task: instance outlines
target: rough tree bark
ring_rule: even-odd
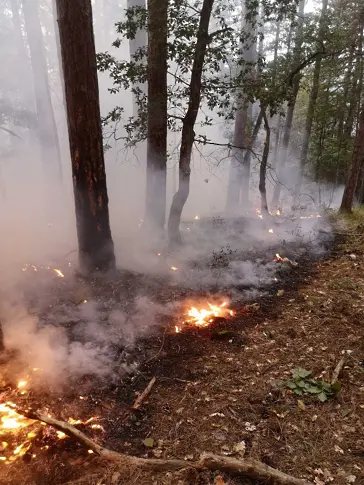
[[[148,66],[147,70],[148,86],[147,142],[147,175],[145,221],[146,225],[161,232],[164,230],[166,206],[166,181],[167,159],[167,26],[168,0],[148,0]]]
[[[54,113],[52,105],[45,50],[39,14],[39,7],[38,0],[22,0],[25,23],[31,58],[31,64],[33,73],[35,97],[37,113],[38,127],[38,134],[41,147],[45,173],[50,180],[56,183],[60,181],[62,177],[62,171],[60,150],[57,130]]]
[[[270,128],[268,120],[265,109],[262,106],[261,110],[264,122],[264,127],[266,132],[266,136],[264,144],[264,148],[261,162],[260,167],[259,190],[261,197],[261,213],[269,214],[267,199],[266,188],[266,177],[267,165],[270,147]]]
[[[170,211],[168,223],[168,231],[169,241],[171,245],[181,244],[182,241],[179,228],[183,209],[188,197],[190,185],[191,157],[194,139],[194,127],[197,117],[200,105],[201,97],[202,74],[206,51],[209,40],[208,31],[214,0],[203,0],[203,4],[201,10],[192,70],[189,88],[189,100],[187,112],[183,119],[182,125],[182,132],[179,162],[179,188],[173,198]]]
[[[303,135],[302,146],[299,163],[299,171],[294,192],[294,196],[298,196],[301,187],[304,169],[305,168],[308,152],[311,133],[313,124],[315,109],[319,91],[320,76],[322,60],[322,53],[316,56],[312,84],[307,111],[304,131]],[[317,46],[317,50],[320,50],[324,36],[326,15],[328,4],[328,0],[323,0],[322,5],[319,23],[319,28]]]
[[[352,208],[354,200],[354,197],[361,165],[363,161],[364,153],[364,108],[360,115],[359,126],[356,135],[355,143],[352,158],[351,164],[340,208],[340,212],[344,213],[348,213],[352,212]]]
[[[114,250],[109,221],[108,200],[102,138],[95,46],[93,33],[91,0],[56,0],[65,86],[69,137],[72,165],[80,266],[82,271],[105,270],[114,268],[115,263]]]
[[[301,74],[298,73],[293,77],[291,98],[288,103],[283,135],[282,141],[281,162],[278,167],[278,179],[275,185],[271,204],[273,207],[277,207],[279,201],[283,179],[285,174],[285,166],[287,161],[289,144],[296,101],[300,85]],[[302,43],[302,30],[304,18],[304,8],[305,4],[304,0],[300,0],[298,8],[298,16],[296,32],[296,38],[293,53],[293,64],[299,64],[300,54]]]

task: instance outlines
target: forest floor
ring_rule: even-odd
[[[205,332],[186,332],[169,344],[169,335],[164,335],[156,344],[155,358],[145,365],[139,375],[138,389],[142,390],[154,375],[156,382],[140,413],[123,417],[124,431],[103,442],[105,446],[138,456],[197,460],[202,451],[240,458],[255,458],[296,477],[306,478],[318,485],[364,483],[364,214],[356,212],[351,218],[336,221],[338,242],[328,259],[319,261],[306,271],[302,268],[299,286],[279,290],[269,304],[256,307],[247,318],[242,316],[228,326],[227,338],[215,339]],[[58,472],[47,476],[47,467],[38,470],[38,478],[32,477],[26,464],[10,466],[6,476],[0,471],[0,484],[20,483],[30,485],[41,483],[58,484],[61,476],[75,477],[69,483],[95,485],[221,485],[254,484],[246,479],[187,469],[174,473],[150,473],[138,470],[117,470],[94,456],[74,450],[52,459],[59,462]],[[321,402],[315,389],[322,381],[330,382],[333,370],[344,355],[346,360],[339,393]],[[303,381],[312,378],[309,393],[298,396],[286,385],[292,378],[292,371],[300,367]],[[132,403],[136,396],[131,393],[123,399]],[[109,407],[116,423],[115,408],[112,402]],[[312,371],[312,375],[305,378],[302,369]],[[62,475],[62,467],[70,471]],[[232,338],[238,333],[240,338]]]

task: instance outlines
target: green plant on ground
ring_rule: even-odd
[[[322,402],[326,401],[337,394],[340,390],[341,386],[339,380],[332,384],[319,379],[312,378],[312,372],[303,368],[298,367],[291,371],[292,379],[285,382],[286,387],[292,390],[293,393],[299,396],[306,395],[314,395]]]

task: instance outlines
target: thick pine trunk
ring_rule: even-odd
[[[112,269],[115,264],[114,250],[109,221],[108,199],[103,149],[95,48],[92,20],[91,0],[56,0],[65,86],[69,137],[72,165],[80,265],[84,272]]]
[[[38,134],[41,147],[45,173],[50,181],[54,183],[58,183],[62,177],[61,157],[57,130],[54,113],[52,105],[45,50],[38,8],[38,0],[22,0],[23,9],[26,29],[30,52],[34,83],[35,99],[36,103],[38,126]]]
[[[148,5],[148,108],[147,131],[147,177],[145,223],[149,228],[156,229],[161,233],[164,229],[166,206],[166,181],[167,159],[167,24],[168,0],[149,0]]]
[[[183,209],[189,194],[191,157],[194,139],[194,128],[200,106],[201,96],[202,74],[206,51],[209,40],[208,31],[214,0],[204,0],[201,11],[191,76],[189,88],[189,100],[187,112],[183,120],[179,165],[179,188],[173,198],[170,211],[168,223],[168,231],[169,241],[171,245],[178,245],[182,242],[179,228]]]
[[[318,97],[322,59],[322,55],[317,55],[315,62],[312,85],[307,111],[306,119],[299,164],[299,171],[294,193],[296,197],[298,195],[301,187],[304,169],[306,164],[309,146],[315,111],[316,103]],[[324,36],[324,32],[327,8],[328,6],[328,0],[323,0],[320,18],[319,33],[319,37],[317,45],[317,50],[321,49],[322,41]]]
[[[351,213],[356,189],[361,165],[363,161],[364,153],[364,108],[360,115],[359,126],[356,135],[355,143],[352,158],[351,164],[346,184],[340,209],[340,212],[347,213]]]

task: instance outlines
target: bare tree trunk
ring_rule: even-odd
[[[358,181],[358,177],[361,165],[363,160],[364,154],[364,108],[360,115],[359,127],[356,134],[355,144],[353,152],[351,164],[348,177],[346,184],[340,209],[340,212],[344,213],[348,213],[352,212],[352,208],[354,199],[355,192]]]
[[[246,208],[249,203],[250,162],[250,159],[244,156],[244,149],[240,148],[234,148],[231,159],[226,206],[226,210],[229,214],[239,211],[239,204]],[[240,72],[244,69],[246,78],[252,77],[249,74],[253,67],[246,65],[253,63],[256,59],[255,33],[252,23],[246,20],[248,12],[244,6],[243,15],[243,33],[244,39],[241,46],[241,59],[243,62],[243,69],[239,68]],[[250,103],[247,101],[247,97],[242,88],[237,96],[237,107],[235,119],[233,145],[236,147],[246,147],[247,125],[249,116],[248,112]]]
[[[79,258],[81,269],[85,272],[96,270],[106,270],[114,268],[115,262],[114,250],[109,221],[108,199],[103,149],[95,47],[93,31],[91,0],[56,0],[65,86],[69,136],[72,165],[79,251]]]
[[[62,171],[60,150],[57,130],[54,113],[52,105],[45,51],[38,9],[38,0],[22,0],[23,9],[27,34],[29,45],[33,75],[38,124],[38,133],[42,151],[42,155],[45,172],[52,181],[56,183],[60,181],[62,177]]]
[[[266,189],[266,175],[268,158],[269,154],[270,144],[270,128],[268,120],[265,109],[262,107],[261,109],[264,122],[264,126],[266,133],[266,138],[264,144],[264,148],[263,152],[262,159],[260,166],[259,190],[261,197],[261,212],[268,214],[269,212],[267,200]]]
[[[303,137],[302,146],[299,164],[299,171],[294,193],[295,196],[298,196],[301,187],[304,169],[306,163],[308,152],[310,139],[313,123],[315,111],[316,103],[319,91],[320,76],[322,60],[322,56],[320,53],[316,58],[315,62],[312,85],[309,100]],[[323,0],[319,24],[319,29],[317,46],[317,50],[321,49],[324,34],[326,15],[328,4],[328,0]]]
[[[203,4],[201,10],[192,70],[189,88],[189,99],[188,108],[183,120],[179,165],[179,188],[173,198],[170,211],[168,223],[168,232],[170,244],[181,244],[182,241],[179,229],[182,211],[189,195],[190,177],[190,167],[192,150],[194,139],[194,127],[197,117],[201,99],[202,74],[206,51],[209,40],[208,31],[214,0],[203,0]]]
[[[161,233],[164,229],[166,206],[166,181],[167,159],[167,22],[168,0],[148,0],[148,109],[147,130],[148,134],[147,143],[147,177],[145,223],[151,228],[158,229]]]
[[[285,166],[287,161],[289,144],[292,126],[294,111],[297,97],[300,85],[301,74],[297,73],[293,78],[291,98],[290,99],[287,108],[286,118],[284,128],[282,144],[282,155],[281,162],[278,168],[278,179],[275,185],[271,204],[274,208],[278,206],[281,191],[282,183],[285,173]],[[304,8],[305,4],[304,0],[300,0],[298,8],[298,22],[296,32],[295,47],[294,45],[293,60],[294,64],[298,64],[299,60],[300,52],[302,45],[302,30],[304,18]]]
[[[277,70],[277,66],[278,52],[280,40],[280,31],[281,23],[277,21],[276,27],[276,31],[274,47],[273,68],[273,87],[275,87],[276,82]],[[279,113],[274,116],[276,117],[275,130],[275,144],[273,158],[273,166],[275,167],[277,163],[277,158],[279,150],[280,134],[281,121],[281,117]]]
[[[233,142],[234,148],[232,149],[228,188],[226,206],[226,212],[231,214],[239,211],[239,204],[241,184],[241,179],[248,177],[247,173],[243,174],[242,172],[247,171],[247,167],[244,164],[244,150],[242,147],[246,147],[246,135],[247,111],[245,106],[242,106],[236,110],[235,116],[234,133]],[[246,102],[243,99],[238,99],[241,105]]]

